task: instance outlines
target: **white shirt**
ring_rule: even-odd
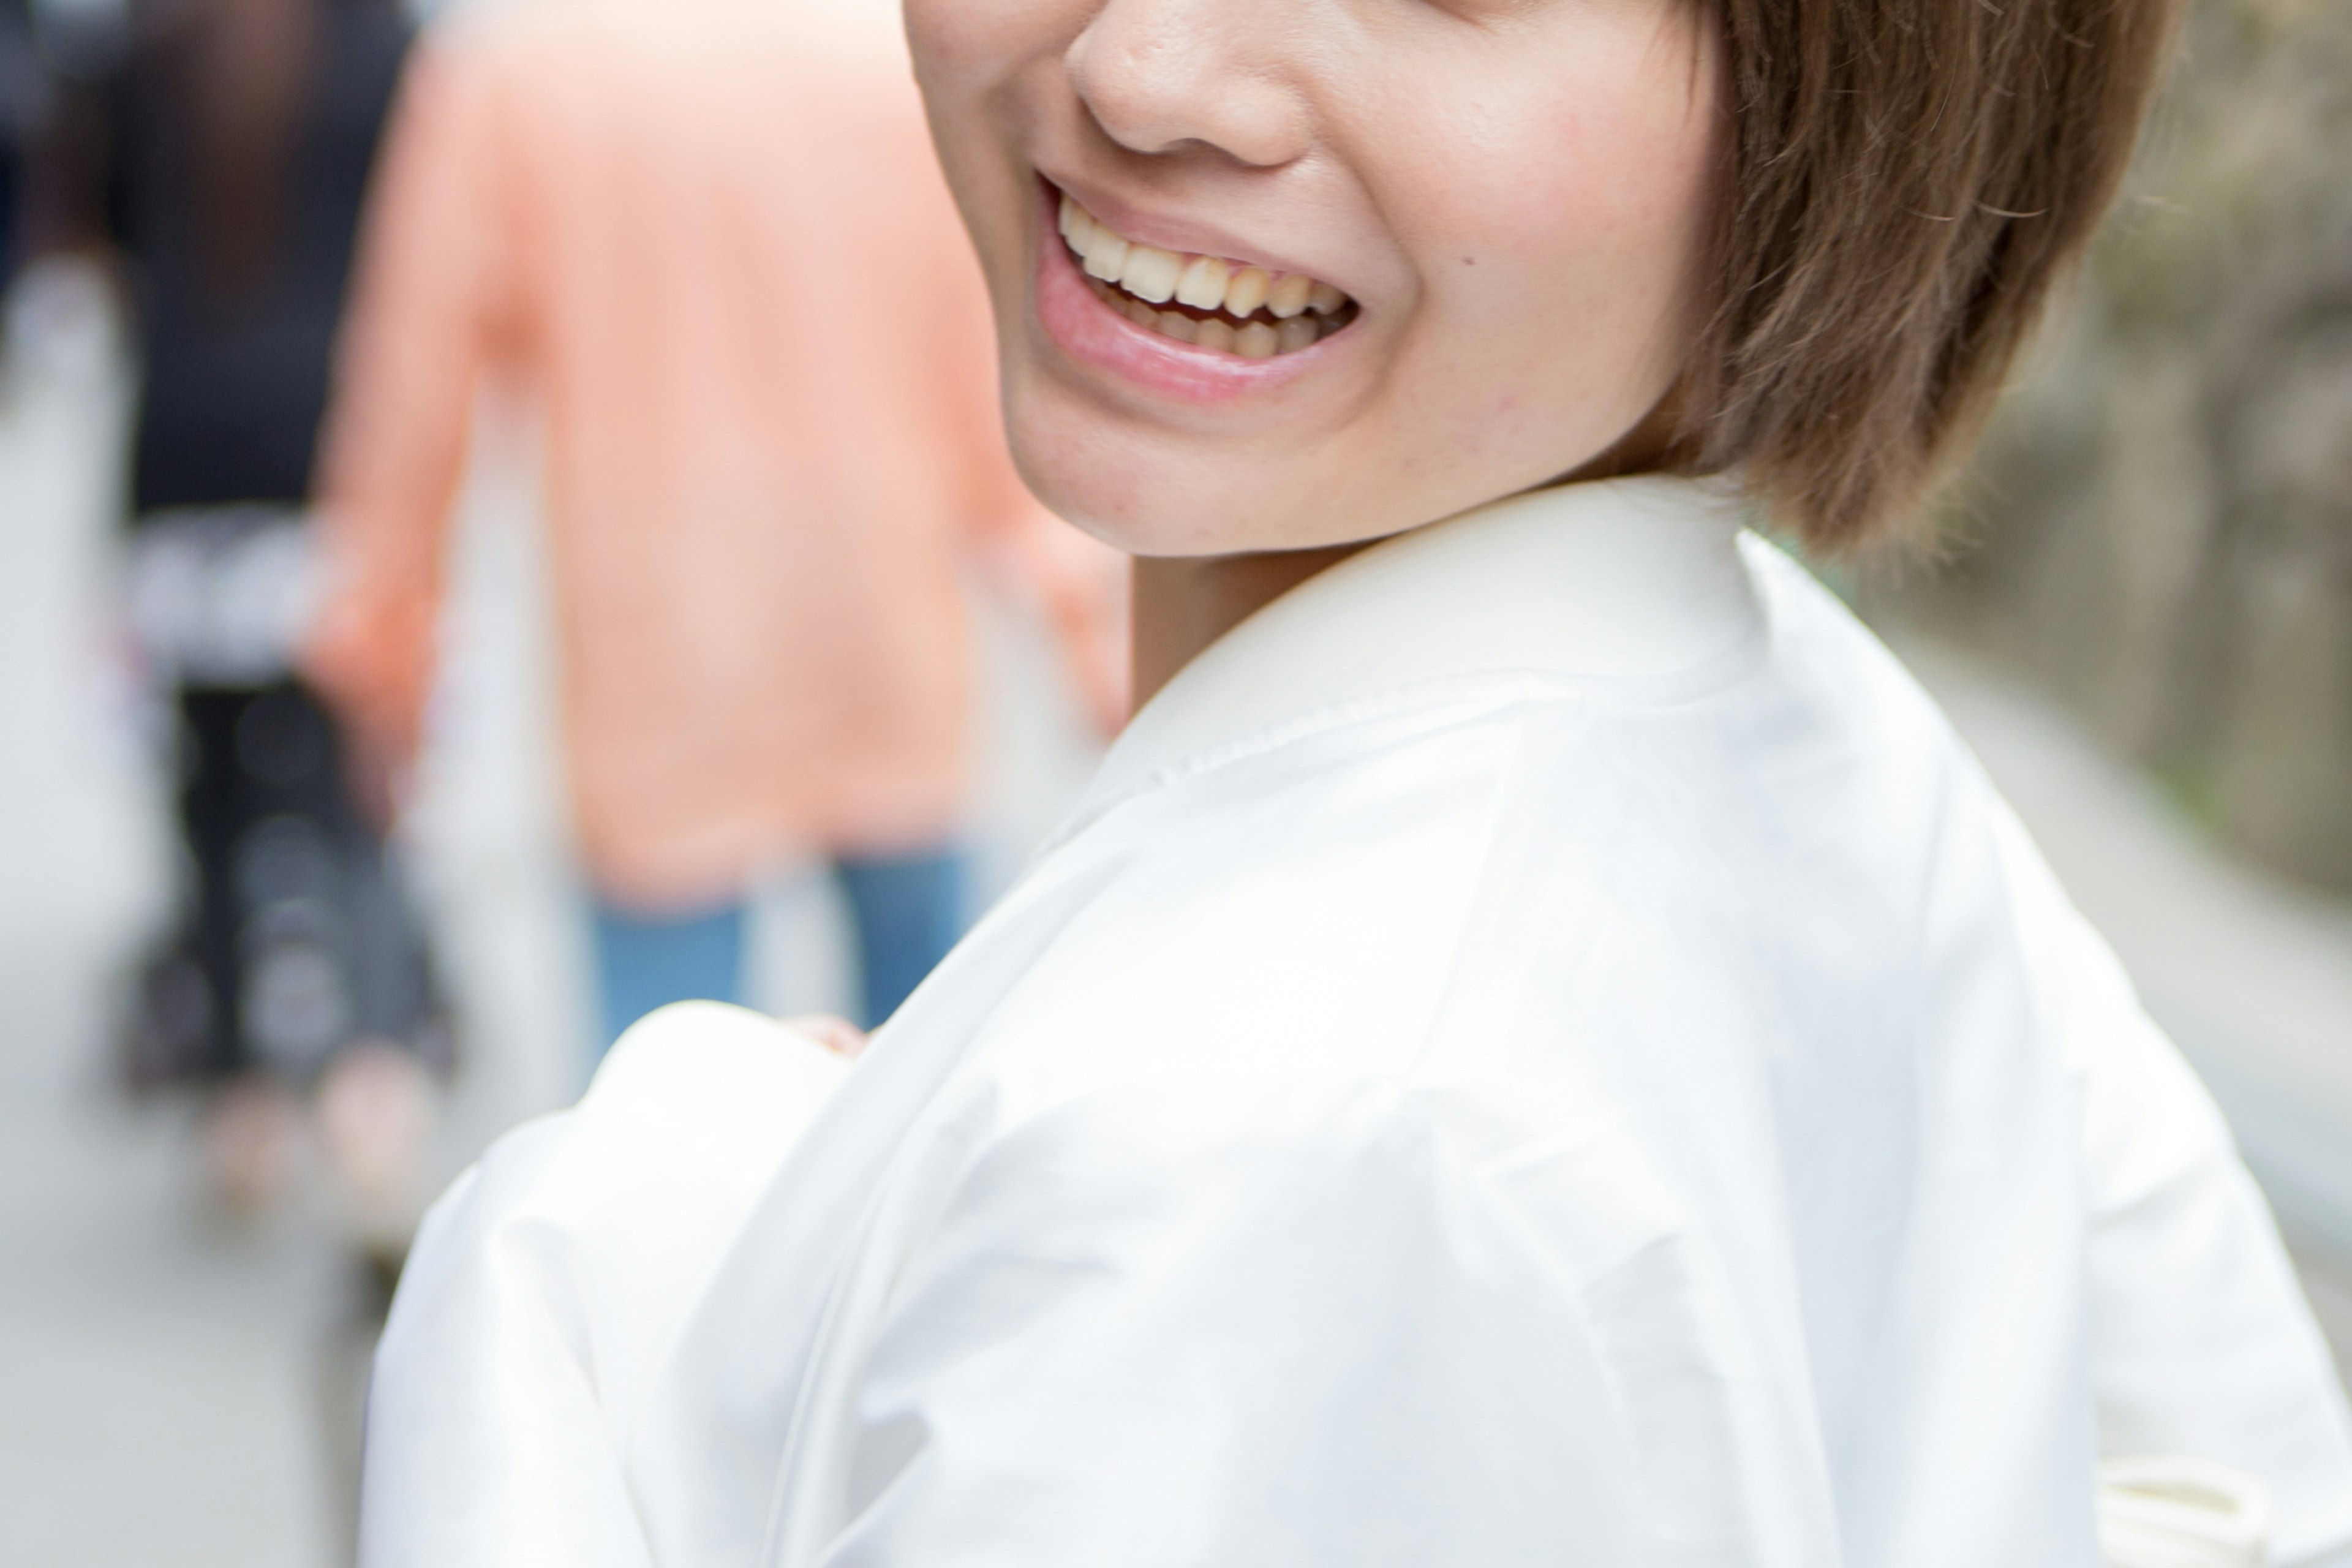
[[[1272,604],[1192,662],[1132,723],[1058,840],[847,1070],[751,1016],[699,1005],[658,1016],[625,1040],[580,1109],[515,1133],[442,1202],[422,1234],[377,1363],[362,1531],[368,1568],[1370,1568],[1572,1563],[1972,1568],[2094,1563],[2097,1456],[2160,1450],[2226,1462],[2270,1483],[2280,1563],[2352,1561],[2352,1423],[2266,1213],[2212,1108],[1933,706],[1868,633],[1706,484],[1651,479],[1563,488],[1503,502],[1362,552]]]

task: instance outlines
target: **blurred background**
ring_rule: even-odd
[[[893,899],[866,841],[781,830],[724,856],[725,896],[652,898],[610,803],[581,795],[594,637],[653,665],[676,627],[604,625],[582,580],[565,424],[584,395],[552,374],[435,377],[421,342],[480,303],[450,277],[494,247],[436,168],[482,165],[536,79],[586,68],[531,33],[356,0],[0,0],[0,1563],[308,1568],[344,1562],[366,1359],[415,1206],[504,1129],[573,1099],[616,1023],[615,973],[646,976],[723,915],[743,999],[777,1013],[870,1011]],[[1981,459],[1946,500],[1945,558],[1883,562],[1841,583],[1939,696],[2221,1101],[2279,1214],[2342,1364],[2352,1364],[2352,14],[2337,0],[2196,0],[2184,66],[2089,275],[2007,403]],[[1003,529],[946,560],[956,610],[943,636],[867,655],[932,661],[972,693],[954,716],[964,756],[904,764],[954,784],[936,838],[966,916],[1003,885],[1085,781],[1107,727],[1080,586],[1097,568],[1007,552]],[[505,117],[425,113],[394,94],[419,25],[494,40]],[[422,608],[426,664],[401,664],[395,616],[328,658],[289,627],[371,573]],[[402,455],[383,475],[310,463],[352,428]],[[721,159],[722,142],[633,128],[630,156]],[[667,216],[688,248],[761,244],[716,196],[719,229]],[[808,677],[812,691],[912,689],[836,658]],[[947,509],[996,506],[966,477]]]

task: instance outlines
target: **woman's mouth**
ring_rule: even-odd
[[[1141,328],[1200,350],[1251,360],[1270,359],[1304,350],[1347,327],[1359,312],[1355,301],[1329,284],[1297,272],[1276,272],[1220,257],[1181,254],[1130,241],[1097,219],[1071,196],[1059,193],[1058,231],[1097,297]]]

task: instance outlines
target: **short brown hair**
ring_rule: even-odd
[[[2174,0],[1717,0],[1732,112],[1726,198],[1716,238],[1718,294],[1685,387],[1675,469],[1691,473],[1738,469],[1780,525],[1820,552],[1844,552],[1890,534],[1968,446],[2053,289],[2080,257],[2123,176],[2174,32]]]

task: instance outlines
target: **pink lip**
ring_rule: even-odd
[[[1339,333],[1311,347],[1261,361],[1195,348],[1141,327],[1104,303],[1090,288],[1057,226],[1059,192],[1041,184],[1041,251],[1035,303],[1041,324],[1058,347],[1075,363],[1176,400],[1202,404],[1225,402],[1265,393],[1292,382],[1324,363],[1332,345],[1347,336]]]

